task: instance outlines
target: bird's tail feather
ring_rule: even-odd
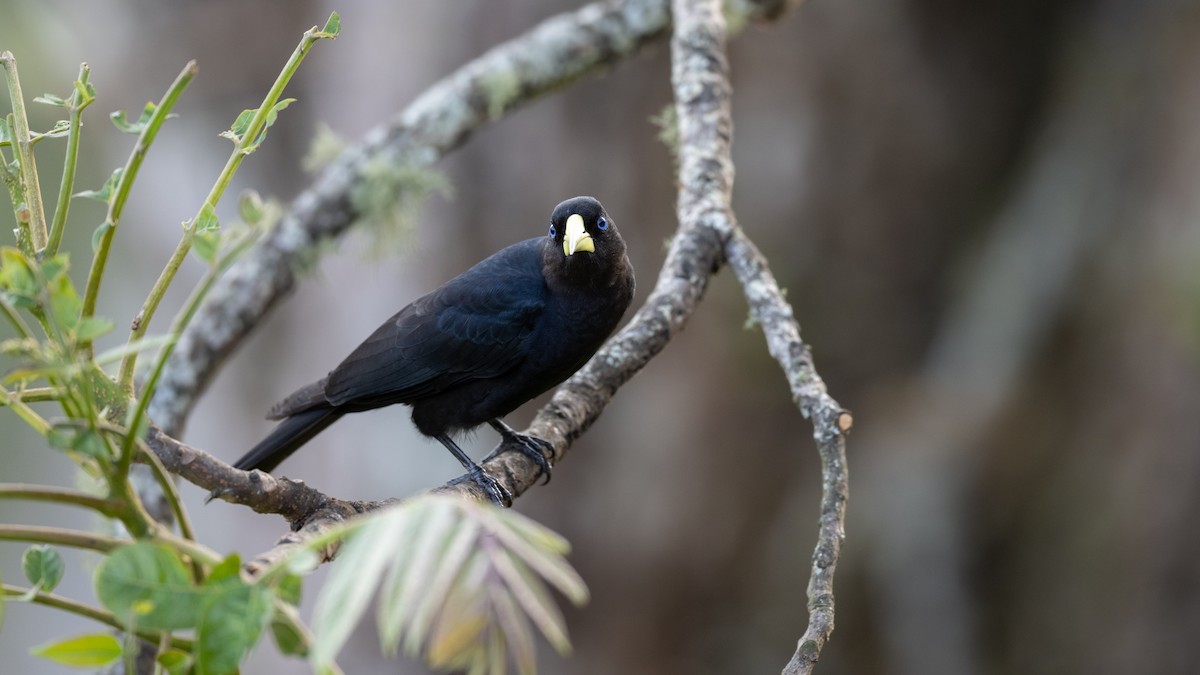
[[[254,469],[270,472],[281,462],[344,414],[344,412],[328,405],[324,405],[304,410],[285,419],[266,437],[234,464],[235,468],[248,471]]]

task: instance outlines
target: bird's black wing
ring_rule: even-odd
[[[325,387],[325,398],[334,406],[359,404],[373,406],[418,400],[466,380],[499,376],[517,366],[530,352],[529,338],[546,305],[546,294],[541,252],[543,239],[522,241],[499,251],[431,293],[414,302],[382,325],[329,374]]]

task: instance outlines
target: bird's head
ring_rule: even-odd
[[[614,275],[619,273],[625,263],[626,251],[625,243],[617,230],[615,223],[598,200],[587,196],[580,196],[560,202],[552,212],[548,235],[551,245],[545,249],[548,264],[556,263],[566,276],[592,283],[608,283]]]

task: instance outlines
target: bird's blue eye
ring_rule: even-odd
[[[548,235],[551,239],[556,237],[556,229],[555,227],[552,223],[549,227]]]
[[[597,219],[597,228],[602,231],[608,230],[609,225],[608,220],[602,216]]]

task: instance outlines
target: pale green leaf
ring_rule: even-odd
[[[123,132],[133,134],[140,134],[147,126],[151,118],[157,109],[157,105],[153,102],[147,102],[137,121],[133,122],[128,121],[124,111],[117,111],[110,114],[110,118],[116,128]],[[169,114],[167,118],[177,117],[173,114]]]
[[[492,530],[509,551],[522,560],[553,585],[577,606],[587,603],[589,596],[586,584],[560,554],[565,545],[560,543],[560,537],[518,513],[491,508],[483,517],[495,521],[497,526]]]
[[[442,606],[454,582],[459,578],[470,555],[475,553],[479,529],[475,522],[467,520],[463,522],[443,552],[434,572],[420,596],[412,601],[412,607],[394,605],[385,599],[380,604],[380,626],[381,640],[385,646],[399,639],[400,631],[404,631],[404,651],[413,656],[418,656],[421,646],[432,628],[438,611]],[[390,614],[384,616],[385,606]]]
[[[412,611],[418,604],[416,600],[419,593],[429,594],[428,582],[438,569],[448,544],[459,528],[472,528],[459,517],[456,505],[440,500],[430,502],[428,513],[417,521],[406,547],[409,561],[398,561],[392,565],[382,585],[379,597],[378,616],[380,640],[386,653],[394,653],[401,632],[410,622]]]
[[[161,652],[156,656],[156,661],[168,675],[186,675],[191,672],[194,662],[192,655],[180,649],[171,648]]]
[[[407,517],[412,505],[423,500],[414,500],[366,518],[365,523],[352,533],[341,551],[339,562],[332,571],[315,607],[312,626],[316,637],[310,659],[319,666],[332,661],[365,611],[378,585],[383,570],[400,550],[414,519]]]
[[[35,647],[30,651],[33,655],[44,658],[65,666],[81,668],[100,668],[116,662],[122,655],[121,643],[111,633],[98,633],[75,637],[58,642]]]
[[[341,27],[340,16],[336,11],[331,14],[323,28],[317,35],[318,38],[335,38],[339,35]]]
[[[52,106],[65,108],[68,107],[68,101],[55,95],[47,93],[34,98],[32,102],[40,103]]]
[[[498,584],[492,584],[489,594],[492,608],[495,613],[497,627],[503,632],[507,645],[511,651],[519,672],[523,675],[532,675],[536,669],[536,654],[533,637],[527,618],[518,608],[512,596]]]
[[[99,190],[88,190],[75,193],[73,196],[94,199],[108,204],[114,196],[116,187],[120,180],[124,171],[124,167],[117,167]]]

